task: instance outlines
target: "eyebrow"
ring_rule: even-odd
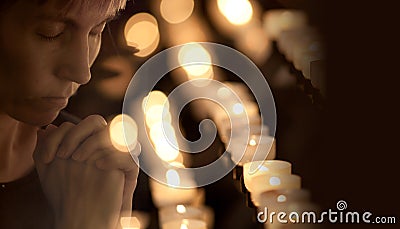
[[[68,17],[63,14],[52,14],[54,15],[48,14],[40,14],[36,16],[37,19],[42,20],[48,20],[60,22],[64,23],[69,24],[75,27],[80,27],[79,23],[75,19]],[[117,11],[116,13],[110,14],[106,16],[104,20],[103,20],[95,26],[98,26],[104,23],[107,23],[117,18],[118,14]]]

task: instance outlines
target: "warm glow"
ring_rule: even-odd
[[[233,96],[233,94],[227,87],[222,87],[217,90],[217,94],[219,98],[223,99],[230,98],[228,97]]]
[[[145,117],[146,123],[148,127],[151,127],[157,123],[159,123],[166,122],[171,123],[172,119],[171,115],[169,111],[165,111],[165,107],[161,105],[157,105],[150,107],[150,109],[145,113]]]
[[[172,125],[168,122],[159,122],[161,123],[156,123],[153,125],[151,127],[149,132],[151,140],[154,142],[158,139],[167,138],[167,139],[171,139],[175,138],[175,130]]]
[[[182,223],[180,227],[180,229],[188,229],[188,225],[183,223]]]
[[[127,22],[125,26],[124,33],[126,41],[129,46],[135,47],[140,51],[134,54],[135,55],[141,57],[147,56],[153,52],[157,47],[159,42],[160,37],[157,20],[151,15],[147,13],[139,13],[132,16]]]
[[[244,108],[242,104],[241,103],[237,103],[233,105],[232,109],[234,113],[234,114],[238,115],[243,113],[244,112]]]
[[[269,181],[270,185],[275,186],[277,186],[281,184],[281,181],[279,177],[276,177],[274,176],[270,178]]]
[[[109,131],[112,144],[115,148],[123,152],[128,152],[130,148],[131,150],[132,148],[133,150],[137,143],[138,129],[136,122],[129,116],[125,114],[121,114],[117,116],[111,121]]]
[[[136,217],[121,217],[121,225],[123,229],[140,229],[141,227],[141,225],[139,219]]]
[[[250,147],[251,146],[255,146],[257,143],[255,139],[251,139],[249,142]]]
[[[218,7],[220,11],[226,18],[229,22],[235,25],[243,25],[247,23],[252,19],[253,13],[253,8],[251,4],[248,0],[218,0]]]
[[[152,106],[159,105],[166,106],[167,109],[169,109],[169,103],[168,98],[162,91],[154,90],[156,91],[152,91],[143,99],[142,106],[143,112],[147,112],[149,108],[154,107]]]
[[[186,207],[183,205],[177,205],[176,210],[177,212],[181,214],[186,213]]]
[[[153,140],[154,145],[156,153],[163,161],[173,161],[177,159],[180,154],[179,150],[177,148],[178,146],[176,138],[171,139],[161,138],[159,139],[157,139]]]
[[[180,50],[178,56],[178,60],[181,66],[182,66],[189,76],[189,78],[203,78],[202,75],[207,75],[204,78],[210,78],[209,74],[206,74],[212,69],[211,62],[211,57],[208,51],[201,46],[200,44],[196,43],[190,43],[183,46]]]
[[[277,202],[286,202],[287,199],[285,195],[279,195],[277,198]]]
[[[162,0],[160,6],[160,12],[163,18],[168,22],[172,24],[175,24],[183,22],[188,18],[190,17],[193,11],[194,7],[194,1],[192,0]]]
[[[175,187],[180,185],[180,179],[179,175],[177,171],[173,169],[169,169],[166,173],[167,184],[170,186]]]

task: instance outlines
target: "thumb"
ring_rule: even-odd
[[[54,155],[48,155],[46,152],[48,151],[43,148],[43,143],[46,138],[47,135],[53,130],[57,128],[55,125],[50,124],[50,125],[47,126],[46,129],[39,129],[37,132],[37,143],[34,151],[33,158],[35,161],[35,163],[42,163],[47,164],[51,162],[54,158]]]

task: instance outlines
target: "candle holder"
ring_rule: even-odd
[[[258,185],[251,180],[255,179],[260,176],[265,176],[275,174],[291,174],[291,170],[292,166],[290,162],[285,161],[281,160],[267,160],[263,161],[255,161],[249,162],[244,164],[243,169],[243,171],[244,183],[247,189],[250,190],[254,187]]]

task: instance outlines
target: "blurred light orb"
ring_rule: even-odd
[[[194,1],[192,0],[162,0],[160,4],[160,11],[161,15],[168,23],[175,24],[182,23],[192,15],[194,7]]]
[[[192,76],[192,78],[197,78],[204,75],[209,72],[212,67],[211,64],[211,57],[208,51],[204,47],[197,43],[189,43],[182,46],[179,52],[178,56],[178,60],[181,66],[182,66],[189,76]],[[208,74],[206,78],[209,78]]]
[[[169,169],[166,173],[166,177],[167,183],[169,186],[175,187],[180,185],[180,177],[177,171],[173,169]]]
[[[178,146],[177,139],[175,138],[173,139],[160,138],[153,140],[152,139],[155,149],[155,151],[158,157],[162,160],[167,162],[171,162],[176,160],[179,157],[180,153],[176,148]]]
[[[234,114],[238,115],[243,113],[245,110],[244,106],[240,103],[235,103],[232,108],[232,109],[234,113]]]
[[[168,97],[161,91],[156,90],[149,92],[149,94],[143,99],[142,104],[142,108],[144,113],[146,114],[149,110],[151,108],[154,106],[156,106],[160,105],[164,107],[169,110],[169,104]]]
[[[160,105],[156,105],[149,108],[145,114],[145,120],[148,127],[151,127],[157,123],[164,122],[172,123],[172,118],[170,112],[167,110],[164,109],[167,107]]]
[[[138,129],[136,122],[128,115],[124,114],[120,114],[113,118],[110,124],[109,130],[111,142],[114,147],[118,150],[123,152],[127,152],[135,147],[137,143]]]
[[[136,47],[139,51],[136,53],[133,54],[140,57],[145,57],[151,54],[158,47],[160,36],[158,28],[158,24],[156,18],[150,14],[146,13],[137,13],[130,18],[127,22],[124,29],[124,34],[128,46]]]
[[[251,4],[248,0],[218,0],[218,7],[220,11],[229,22],[234,25],[243,25],[247,23],[252,19],[253,13],[253,8]]]

